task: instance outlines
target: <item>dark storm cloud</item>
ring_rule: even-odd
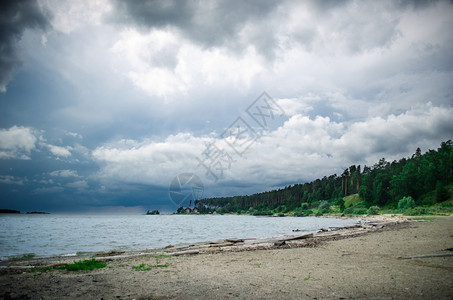
[[[348,3],[352,1],[349,0],[320,0],[316,1],[312,1],[311,3],[313,7],[318,13],[321,12],[325,13],[327,11],[331,9],[336,8],[343,6]]]
[[[23,33],[27,28],[34,29],[45,29],[49,27],[48,14],[43,12],[35,0],[26,0],[22,1],[10,0],[2,0],[0,3],[0,91],[5,91],[7,83],[10,80],[15,69],[21,65],[21,61],[16,44],[21,38]]]
[[[397,4],[397,5],[403,8],[408,8],[406,7],[417,9],[423,9],[440,1],[438,0],[402,0],[394,2]]]
[[[113,21],[139,26],[146,29],[155,28],[175,28],[187,38],[205,47],[226,46],[240,50],[245,45],[237,45],[238,33],[243,29],[246,24],[266,21],[277,6],[276,1],[158,1],[118,1],[114,0],[114,4],[115,8],[113,16]],[[267,36],[273,33],[270,31],[266,31]]]

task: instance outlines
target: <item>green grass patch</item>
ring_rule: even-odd
[[[139,271],[148,271],[153,269],[154,268],[161,268],[168,267],[172,264],[168,263],[162,264],[149,265],[151,264],[145,265],[147,264],[143,263],[142,264],[135,266],[130,267],[134,270]]]
[[[359,195],[358,194],[355,194],[344,197],[343,199],[345,203],[345,207],[349,207],[355,205],[356,205],[362,201]]]
[[[143,263],[139,265],[134,266],[130,267],[134,270],[139,271],[148,271],[153,269],[154,268],[162,268],[169,267],[171,264],[167,262],[167,263],[162,264],[161,262],[161,258],[168,258],[172,256],[166,254],[162,254],[156,255],[157,254],[154,255],[155,261],[156,263],[152,265],[153,264],[147,264]]]
[[[67,264],[60,266],[56,267],[56,269],[72,271],[87,270],[91,270],[99,268],[103,268],[107,266],[108,265],[104,262],[97,261],[96,259],[92,258],[92,259],[80,261],[75,261],[71,264]]]

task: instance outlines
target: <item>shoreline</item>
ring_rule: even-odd
[[[34,256],[28,259],[26,254],[20,255],[15,259],[0,260],[0,273],[38,269],[61,264],[71,263],[76,260],[82,260],[94,257],[98,261],[106,262],[114,260],[140,257],[155,254],[161,254],[173,256],[204,254],[219,252],[234,252],[291,248],[306,247],[314,247],[321,242],[330,240],[343,239],[365,234],[388,227],[393,227],[410,221],[410,217],[399,215],[376,215],[372,216],[352,215],[324,215],[316,218],[332,218],[357,220],[357,224],[344,227],[323,228],[315,233],[296,234],[263,238],[231,239],[222,239],[215,242],[211,241],[203,241],[195,243],[183,243],[176,245],[168,245],[162,248],[158,248],[135,250],[114,250],[98,252],[84,252],[80,254],[67,254],[43,256]]]
[[[21,260],[21,258],[44,258],[62,257],[77,258],[81,256],[92,256],[103,252],[105,253],[113,251],[118,252],[133,252],[149,250],[158,250],[171,244],[178,246],[186,246],[195,243],[199,244],[214,241],[220,242],[224,239],[235,238],[252,238],[256,237],[263,238],[274,237],[285,234],[290,234],[291,230],[273,234],[267,231],[267,236],[256,232],[252,233],[246,230],[240,234],[229,232],[228,228],[223,234],[208,234],[207,236],[196,239],[189,237],[183,235],[176,239],[172,238],[168,239],[164,238],[164,242],[137,243],[141,246],[130,246],[141,238],[140,235],[135,234],[135,239],[130,239],[128,243],[120,243],[119,247],[108,244],[101,244],[104,246],[94,248],[90,246],[90,242],[83,243],[81,247],[76,247],[65,248],[57,242],[59,246],[60,251],[54,251],[51,249],[42,251],[35,247],[22,248],[22,251],[9,254],[6,253],[0,257],[0,269],[2,262],[13,260]],[[275,222],[282,223],[276,219],[271,216],[259,216],[245,215],[248,218],[266,219],[271,218]],[[354,222],[358,218],[350,217],[333,216],[332,219],[337,219],[352,220],[348,223]],[[311,228],[306,232],[313,232],[323,226],[328,226],[330,225],[320,224],[316,227]],[[206,214],[201,216],[218,218],[222,218],[222,215],[210,215]],[[308,219],[330,219],[326,218],[310,216]],[[297,225],[290,225],[289,229],[298,229]],[[287,217],[291,219],[295,218],[300,219],[304,219],[307,217]],[[230,215],[233,216],[244,217],[244,215]],[[200,217],[200,215],[193,215],[190,217]],[[181,215],[168,215],[177,217]],[[300,225],[303,229],[305,225]],[[301,220],[303,223],[308,221]],[[136,215],[129,215],[133,217]],[[104,233],[98,233],[101,235]]]

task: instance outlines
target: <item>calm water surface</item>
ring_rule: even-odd
[[[208,241],[216,241],[228,238],[262,238],[295,234],[292,230],[297,229],[303,230],[299,234],[314,232],[321,228],[344,226],[355,224],[354,220],[328,218],[302,217],[291,217],[279,218],[229,215],[62,215],[18,215],[0,214],[0,260],[10,256],[32,253],[41,256],[73,254],[80,252],[91,252],[115,250],[134,250],[158,248],[171,244],[175,245]]]

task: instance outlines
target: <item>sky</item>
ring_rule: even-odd
[[[419,146],[423,152],[438,148],[441,142],[453,139],[453,5],[450,1],[207,1],[26,0],[0,2],[0,208],[61,213],[142,213],[148,209],[172,212],[193,198],[251,194],[340,173],[352,164],[371,166],[383,157],[390,161],[410,156]]]

